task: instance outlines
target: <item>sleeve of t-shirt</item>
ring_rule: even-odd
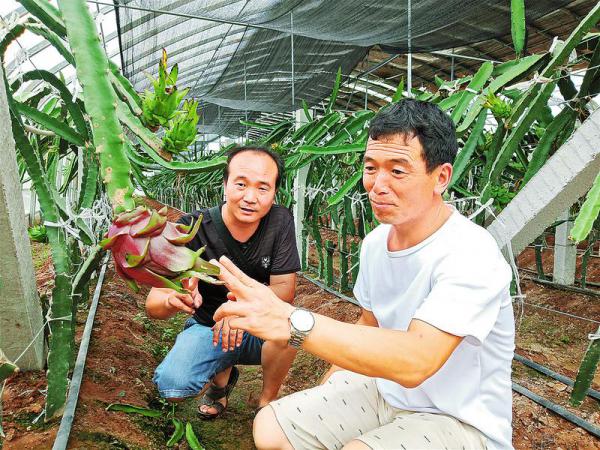
[[[483,249],[459,255],[449,256],[440,261],[435,270],[432,289],[412,318],[423,321],[441,330],[456,336],[466,337],[472,344],[481,344],[490,332],[497,320],[502,303],[509,295],[509,287],[512,276],[510,268],[498,251],[485,255]]]
[[[369,295],[368,284],[365,280],[366,280],[366,273],[368,269],[368,265],[365,261],[366,243],[364,239],[360,251],[360,260],[359,271],[356,282],[353,289],[353,293],[362,308],[369,311],[372,311],[371,300]]]
[[[270,274],[274,275],[282,275],[296,272],[301,269],[299,255],[296,243],[294,220],[291,213],[286,212],[283,222],[282,228],[279,237],[276,242]]]

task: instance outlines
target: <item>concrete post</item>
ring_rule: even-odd
[[[593,112],[588,118],[557,151],[504,209],[487,229],[496,240],[500,248],[505,250],[509,243],[516,257],[528,244],[532,242],[566,210],[590,189],[600,169],[600,148],[597,144],[600,140],[600,109]]]
[[[294,189],[293,193],[294,197],[293,214],[295,222],[296,240],[300,261],[303,261],[304,256],[303,234],[304,226],[303,222],[306,191],[306,181],[310,165],[307,165],[297,171],[296,177],[294,183]],[[297,129],[308,121],[303,110],[295,110],[295,125]]]
[[[576,252],[577,248],[572,241],[568,239],[573,223],[572,221],[569,221],[569,210],[566,210],[558,220],[566,220],[556,228],[555,234],[554,255],[553,282],[566,285],[573,285],[575,280],[576,264]]]
[[[42,312],[36,289],[31,249],[29,241],[17,165],[16,155],[4,82],[0,84],[0,160],[4,163],[0,164],[0,338],[0,346],[8,358],[16,363],[21,369],[42,369],[44,362],[44,351],[43,332],[33,339],[43,325]],[[33,340],[33,344],[19,360],[15,360]],[[0,76],[3,69],[0,65]]]

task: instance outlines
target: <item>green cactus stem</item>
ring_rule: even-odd
[[[53,261],[56,277],[55,286],[52,292],[52,300],[49,311],[50,325],[50,333],[47,376],[48,382],[48,390],[45,413],[46,421],[60,414],[66,400],[70,353],[71,329],[70,319],[72,307],[71,288],[71,263],[67,249],[67,240],[64,230],[60,227],[47,227],[48,238],[51,248]],[[61,217],[60,210],[55,201],[57,195],[55,190],[48,182],[37,154],[31,145],[24,131],[20,116],[10,93],[7,88],[7,96],[12,118],[11,123],[16,146],[27,166],[27,170],[30,176],[38,197],[42,213],[48,222],[58,223]],[[57,320],[64,317],[68,319]]]
[[[110,71],[107,58],[101,46],[94,21],[84,0],[60,0],[59,5],[67,31],[67,37],[75,60],[77,76],[82,87],[85,107],[92,124],[92,133],[96,151],[100,158],[101,175],[106,187],[109,199],[115,212],[130,210],[135,207],[132,195],[134,189],[130,179],[131,168],[124,149],[125,138],[116,114],[118,100],[110,83],[109,78]]]
[[[0,384],[7,378],[20,369],[7,358],[4,354],[0,348]]]
[[[581,363],[570,398],[571,405],[578,406],[583,402],[587,392],[590,387],[600,359],[600,339],[596,338],[591,341],[585,355]],[[596,335],[600,334],[600,326],[596,332]]]

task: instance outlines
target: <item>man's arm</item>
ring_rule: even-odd
[[[303,349],[342,368],[373,377],[389,379],[409,388],[415,388],[440,369],[463,338],[442,331],[422,321],[412,320],[407,331],[394,330],[342,323],[321,315],[315,314],[315,326],[304,342]]]
[[[463,338],[452,335],[422,321],[412,319],[407,331],[393,330],[376,327],[343,323],[315,313],[315,325],[303,344],[305,350],[329,362],[345,369],[373,377],[379,377],[391,380],[409,388],[416,387],[440,369]],[[282,301],[269,289],[244,274],[224,256],[218,263],[221,270],[219,277],[236,297],[237,301],[224,304],[215,313],[215,321],[227,316],[238,316],[229,320],[232,328],[243,329],[258,337],[268,340],[288,340],[290,336],[289,317],[294,307]]]
[[[361,308],[361,315],[355,324],[375,327],[379,326],[378,322],[376,318],[371,311]],[[333,364],[323,376],[319,384],[324,384],[330,377],[333,373],[340,370],[344,370],[343,368]]]
[[[291,274],[275,275],[270,275],[269,287],[280,299],[288,303],[292,303],[294,299],[295,295],[296,281],[296,273],[289,273]]]

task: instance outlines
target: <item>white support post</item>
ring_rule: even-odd
[[[596,110],[588,118],[556,152],[503,210],[487,229],[493,235],[501,249],[505,249],[509,243],[515,256],[519,254],[528,244],[532,242],[566,210],[570,207],[590,189],[600,169],[600,148],[597,144],[600,140],[600,110]]]
[[[16,363],[20,368],[32,370],[42,369],[44,364],[44,346],[43,333],[38,333],[42,328],[43,323],[41,307],[37,295],[31,249],[27,230],[27,226],[17,164],[16,153],[4,83],[0,83],[0,157],[1,163],[0,168],[0,253],[2,257],[0,261],[0,346],[8,358]],[[22,354],[31,342],[31,347]],[[3,70],[0,65],[0,77]],[[21,355],[21,359],[15,361]]]
[[[566,221],[556,227],[555,235],[554,256],[553,281],[565,285],[573,285],[575,280],[576,264],[576,253],[577,247],[568,237],[573,226],[573,222],[569,220],[569,209],[558,219]]]
[[[412,98],[412,0],[407,0],[407,26],[408,34],[407,38],[408,48],[407,60],[408,64],[407,71],[407,93],[409,98]]]
[[[293,214],[295,222],[296,240],[300,261],[303,261],[304,256],[303,233],[304,226],[303,222],[306,191],[306,182],[310,164],[297,171],[296,177],[294,183],[293,198],[294,196]],[[303,110],[295,110],[295,125],[297,129],[308,121]]]

